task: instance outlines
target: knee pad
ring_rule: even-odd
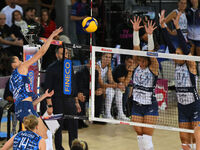
[[[151,136],[144,134],[143,137],[143,144],[144,150],[153,150],[152,136]]]

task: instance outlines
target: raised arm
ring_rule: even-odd
[[[191,53],[186,41],[180,29],[179,24],[179,20],[182,13],[180,11],[175,19],[173,19],[173,22],[176,28],[179,42],[179,45],[183,53],[183,54],[187,55],[191,55]],[[195,61],[186,61],[187,64],[189,68],[190,72],[196,75],[197,74],[196,63]]]
[[[148,35],[148,51],[154,51],[154,46],[153,35],[153,31],[158,27],[154,25],[156,24],[151,21],[148,21],[148,23],[149,24],[145,25],[145,30]],[[150,63],[149,69],[156,75],[158,75],[159,69],[159,64],[156,58],[154,57],[150,57],[151,65]]]
[[[134,21],[132,20],[130,20],[133,26],[133,50],[140,50],[140,46],[139,31],[140,29],[144,27],[142,26],[140,26],[141,20],[141,19],[138,15],[137,19],[136,17],[134,17]]]
[[[162,10],[161,13],[160,20],[159,18],[160,25],[162,29],[163,36],[165,41],[166,42],[169,49],[170,54],[171,53],[175,53],[176,49],[175,48],[170,40],[168,32],[166,28],[166,26],[165,19],[166,21],[165,16],[165,10]]]
[[[173,19],[173,22],[177,31],[178,38],[179,42],[179,45],[182,50],[182,52],[186,55],[188,55],[190,53],[190,49],[188,48],[187,43],[180,29],[179,22],[180,17],[182,14],[180,11],[175,19]]]
[[[36,62],[45,54],[49,47],[54,37],[58,35],[59,33],[63,31],[64,30],[60,27],[61,28],[56,29],[49,37],[45,43],[44,43],[40,49],[32,58],[27,61],[24,62],[18,69],[19,73],[23,74],[27,74],[27,71],[29,67],[30,66],[34,63]]]

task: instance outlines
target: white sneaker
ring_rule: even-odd
[[[117,116],[117,120],[130,121],[130,119],[123,114],[124,115],[119,115]]]
[[[109,119],[115,119],[110,115],[104,115],[104,118]]]

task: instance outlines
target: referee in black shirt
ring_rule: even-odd
[[[62,113],[68,115],[75,115],[77,114],[77,110],[80,110],[80,106],[75,101],[77,94],[77,90],[74,73],[72,68],[71,73],[71,95],[67,95],[63,94],[63,74],[62,67],[63,67],[62,63],[63,53],[63,48],[59,46],[56,50],[56,54],[57,60],[48,66],[44,85],[45,89],[47,89],[54,90],[54,94],[51,98],[47,98],[47,111],[49,115],[54,114],[58,114]],[[69,145],[71,148],[72,141],[76,138],[78,138],[78,124],[77,120],[71,119],[67,119],[66,122],[67,122],[67,126],[69,138]],[[60,127],[56,132],[55,135],[55,144],[56,150],[65,150],[62,146],[62,131],[64,124],[64,120],[60,119],[62,120],[58,120]],[[65,52],[65,59],[70,59],[70,51],[66,49]]]

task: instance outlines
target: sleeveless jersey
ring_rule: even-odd
[[[155,96],[154,91],[156,85],[157,77],[152,73],[148,67],[144,69],[140,69],[142,68],[139,66],[134,70],[133,77],[133,100],[141,104],[146,105],[152,104],[152,98]]]
[[[186,13],[188,24],[188,38],[192,40],[195,40],[200,41],[200,9],[195,10],[192,8],[189,9],[188,10],[187,8]]]
[[[18,133],[15,137],[13,143],[13,150],[39,150],[39,142],[42,138],[42,137],[31,131],[22,131]]]
[[[183,35],[187,41],[188,28],[188,24],[187,19],[185,12],[181,14],[179,21],[179,25]],[[177,9],[174,10],[178,15],[179,11],[178,9]]]
[[[186,62],[184,65],[180,65],[176,64],[175,75],[175,82],[176,92],[177,98],[179,103],[185,105],[192,103],[196,100],[200,99],[199,98],[197,91],[196,84],[197,86],[197,76],[191,73],[188,68],[186,64]]]
[[[108,74],[107,76],[108,72],[108,67],[107,66],[104,68],[102,68],[101,61],[97,62],[97,63],[99,66],[101,70],[101,77],[103,81],[103,83],[108,83]]]
[[[37,95],[33,92],[32,91],[30,85],[30,83],[28,75],[23,75],[19,73],[17,69],[15,69],[12,74],[10,78],[9,85],[9,90],[13,93],[13,97],[15,101],[15,105],[16,105],[23,100],[28,97],[32,97],[33,100],[37,99]]]

